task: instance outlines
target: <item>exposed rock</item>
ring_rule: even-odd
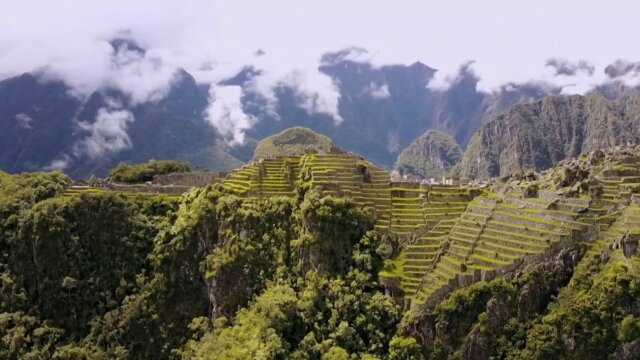
[[[549,96],[535,102],[514,105],[509,110],[484,124],[471,139],[460,163],[454,171],[455,175],[472,178],[486,178],[506,175],[525,169],[544,169],[565,159],[578,157],[581,153],[594,150],[590,158],[594,164],[602,159],[603,154],[595,150],[609,147],[639,143],[640,133],[634,130],[640,126],[640,107],[636,105],[640,96],[640,92],[637,91],[614,102],[607,100],[601,95],[595,92],[585,96]],[[621,146],[613,157],[624,154],[625,149]],[[575,174],[566,174],[571,175],[566,182],[570,185]]]
[[[593,151],[591,151],[588,156],[588,160],[590,164],[594,165],[604,159],[605,155],[603,151],[599,149]]]
[[[462,156],[462,150],[451,135],[437,130],[429,130],[411,143],[399,156],[394,168],[404,175],[416,176],[420,178],[440,178],[456,164],[459,162]]]
[[[492,330],[496,331],[503,326],[506,321],[508,317],[508,307],[504,300],[496,298],[491,298],[487,303],[486,307],[486,311],[488,318],[489,324]]]
[[[615,357],[616,360],[625,360],[640,359],[640,338],[633,341],[622,345],[616,350]]]
[[[532,184],[528,186],[523,190],[523,197],[526,198],[534,198],[538,197],[538,191],[539,189],[537,184]]]
[[[640,234],[632,234],[626,233],[621,241],[621,245],[625,258],[629,258],[635,255],[639,245],[640,241]]]
[[[465,340],[461,350],[460,358],[464,360],[488,360],[490,354],[487,342],[486,334],[481,333],[480,329],[476,326],[469,334]]]
[[[558,289],[569,281],[573,272],[573,268],[579,260],[577,250],[569,248],[560,251],[554,258],[549,261],[543,262],[532,268],[533,274],[527,282],[521,288],[518,295],[518,320],[525,321],[530,315],[541,311],[548,302],[551,295],[557,293]]]

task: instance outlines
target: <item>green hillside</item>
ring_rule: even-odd
[[[233,171],[221,183],[193,189],[183,196],[69,187],[68,178],[58,172],[0,176],[0,261],[2,297],[0,303],[0,358],[13,359],[428,359],[540,359],[635,358],[639,354],[640,304],[640,148],[597,151],[539,173],[518,173],[478,185],[450,186],[391,181],[387,172],[352,154],[318,153],[265,158]]]
[[[308,128],[300,127],[292,127],[274,135],[265,138],[258,142],[252,159],[257,160],[261,158],[265,158],[281,156],[301,155],[308,152],[315,152],[328,153],[332,147],[332,141],[327,137],[314,132]]]

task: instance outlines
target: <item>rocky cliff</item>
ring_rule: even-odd
[[[423,178],[438,178],[442,176],[461,160],[462,154],[462,150],[451,135],[437,130],[429,130],[424,134],[409,145],[400,155],[395,165],[395,170],[399,171],[402,175],[408,175]]]
[[[636,142],[640,139],[640,92],[635,91],[614,101],[608,100],[598,92],[593,92],[585,96],[550,96],[534,102],[518,104],[484,124],[472,137],[459,165],[455,169],[456,174],[471,178],[485,178],[504,175],[528,169],[544,169],[564,159],[576,157],[581,153],[596,149]]]

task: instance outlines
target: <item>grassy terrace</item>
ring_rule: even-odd
[[[636,204],[632,204],[624,208],[623,208],[615,221],[605,230],[600,232],[598,240],[590,244],[586,255],[593,258],[599,257],[601,252],[611,247],[613,243],[620,241],[627,233],[634,234],[640,233],[640,206]]]
[[[554,202],[554,209],[548,209],[550,200],[542,199],[522,199],[518,193],[499,197],[495,194],[487,193],[474,199],[467,188],[452,186],[421,186],[415,183],[390,183],[387,171],[375,167],[356,156],[345,154],[310,154],[295,158],[275,158],[245,166],[229,175],[223,182],[224,187],[242,196],[294,196],[296,182],[306,184],[314,191],[319,191],[324,195],[351,197],[359,206],[372,208],[377,216],[376,229],[394,234],[402,245],[399,255],[390,261],[380,275],[384,278],[396,279],[406,298],[413,305],[429,304],[453,288],[491,277],[526,257],[544,253],[551,245],[568,237],[574,231],[596,221],[599,216],[605,216],[610,205],[605,200],[590,218],[578,219],[578,210],[589,204],[589,199],[570,199]],[[619,196],[611,186],[611,194],[610,201],[616,200]]]
[[[432,239],[416,246],[408,246],[406,252],[423,253],[431,264],[418,282],[409,276],[415,272],[404,272],[408,279],[401,282],[407,298],[411,300],[412,306],[419,306],[432,303],[442,297],[448,290],[485,278],[490,278],[503,269],[526,257],[543,253],[553,244],[570,235],[572,230],[578,229],[585,225],[575,221],[579,213],[566,210],[545,210],[532,199],[528,208],[522,198],[517,204],[499,200],[490,194],[476,198],[470,202],[463,213],[456,219],[454,225],[448,229],[448,235],[440,237],[440,246]],[[573,208],[567,204],[564,209]]]

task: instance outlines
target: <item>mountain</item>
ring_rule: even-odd
[[[451,135],[437,130],[429,130],[410,144],[399,156],[394,168],[403,175],[409,175],[421,178],[437,178],[441,177],[455,165],[459,162],[462,156],[462,150]]]
[[[316,152],[322,152],[326,153],[330,151],[332,147],[332,141],[325,136],[318,134],[307,128],[301,127],[294,127],[283,131],[279,133],[260,140],[257,145],[254,153],[253,160],[257,160],[263,158],[282,156],[300,155],[310,150]]]
[[[248,67],[219,84],[242,86],[241,108],[256,122],[246,133],[244,145],[228,145],[203,114],[209,103],[209,86],[198,85],[192,76],[183,70],[178,70],[166,96],[161,100],[133,103],[129,96],[116,89],[107,87],[85,97],[78,96],[66,83],[44,76],[41,70],[0,81],[0,169],[13,173],[61,167],[73,177],[85,177],[91,174],[105,175],[109,168],[120,162],[142,162],[152,159],[167,159],[188,160],[194,166],[220,170],[229,170],[250,159],[259,140],[295,126],[304,126],[331,138],[336,146],[363,155],[382,167],[391,168],[399,155],[418,135],[430,129],[437,129],[452,134],[457,143],[464,147],[475,130],[488,118],[521,101],[536,99],[558,90],[534,84],[507,85],[490,94],[476,89],[479,80],[468,66],[463,67],[446,89],[429,88],[436,70],[424,64],[376,66],[366,62],[351,61],[345,53],[328,53],[323,56],[319,70],[332,79],[339,94],[338,110],[342,121],[338,123],[329,114],[307,110],[319,100],[312,95],[301,94],[294,85],[280,84],[275,90],[276,105],[272,106],[251,84],[261,71]],[[145,50],[130,40],[112,40],[114,66],[127,66],[128,59],[145,57]]]
[[[579,154],[592,150],[630,143],[638,143],[640,139],[640,90],[627,93],[615,101],[608,100],[600,92],[595,91],[585,96],[576,95],[570,96],[549,96],[537,101],[515,105],[507,111],[484,124],[471,139],[459,165],[454,172],[460,176],[472,178],[484,178],[504,175],[528,169],[540,170],[567,158],[576,158]]]
[[[63,165],[65,169],[72,177],[85,177],[91,174],[105,175],[108,169],[120,162],[142,162],[153,158],[188,160],[194,166],[225,170],[229,170],[243,163],[235,156],[247,150],[227,146],[212,127],[203,118],[202,113],[208,103],[207,93],[202,91],[190,75],[183,71],[178,73],[168,94],[162,101],[133,104],[119,91],[108,89],[94,93],[86,99],[75,97],[64,83],[57,81],[42,81],[37,75],[27,74],[0,81],[0,168],[11,173],[36,170]]]
[[[515,103],[537,99],[560,90],[536,84],[508,84],[491,93],[483,92],[477,88],[479,79],[468,66],[461,68],[459,73],[447,89],[432,89],[428,86],[437,70],[419,62],[409,65],[391,65],[377,67],[369,63],[353,61],[339,53],[328,53],[323,56],[320,71],[332,78],[340,94],[339,112],[343,120],[338,124],[327,114],[309,113],[299,105],[304,99],[292,88],[281,86],[275,91],[278,102],[275,116],[264,111],[266,100],[251,90],[250,79],[257,73],[251,69],[245,69],[232,84],[243,86],[247,95],[243,98],[244,110],[260,120],[247,132],[252,138],[260,139],[294,126],[304,126],[331,138],[336,146],[363,155],[375,164],[391,169],[399,154],[418,136],[431,128],[451,133],[457,143],[464,147],[475,130],[487,119],[505,110]]]

